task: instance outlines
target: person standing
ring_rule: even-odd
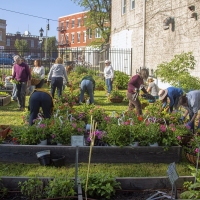
[[[173,111],[173,107],[177,110],[178,108],[177,107],[179,99],[183,94],[183,90],[180,88],[172,87],[168,87],[168,88],[164,90],[160,90],[158,96],[159,94],[159,100],[161,100],[163,104],[162,106],[163,110],[165,107],[168,112],[169,109],[171,113]],[[167,105],[167,99],[168,97],[170,102],[168,107],[166,107]]]
[[[112,91],[112,85],[114,77],[114,71],[112,65],[111,67],[111,62],[108,60],[105,61],[104,75],[106,83],[107,89],[107,96],[109,96],[111,91]]]
[[[27,85],[29,85],[30,84],[31,76],[30,70],[28,65],[22,61],[19,55],[15,55],[17,56],[14,56],[14,61],[15,63],[13,69],[12,79],[14,79],[19,82],[16,84],[17,94],[17,98],[19,106],[19,109],[22,111],[24,111],[25,107],[26,93]]]
[[[90,75],[83,77],[83,79],[81,81],[81,92],[80,96],[79,103],[82,103],[83,102],[84,94],[87,91],[90,97],[89,103],[92,104],[94,103],[94,96],[95,82],[92,76]]]
[[[191,91],[180,97],[178,103],[178,107],[181,106],[182,106],[186,109],[184,114],[183,115],[180,120],[183,122],[189,113],[189,122],[187,122],[186,126],[194,132],[194,123],[200,109],[200,90],[193,90],[195,91]],[[200,126],[200,120],[199,118],[198,127],[197,127],[199,130]]]
[[[149,77],[148,80],[148,85],[147,92],[151,94],[155,99],[155,100],[150,100],[149,101],[150,103],[155,102],[156,98],[157,99],[158,99],[158,95],[159,89],[156,83],[155,83],[153,78],[151,77]]]
[[[68,84],[68,79],[67,74],[65,68],[62,64],[63,63],[63,59],[60,57],[59,56],[56,60],[54,65],[52,66],[48,75],[47,81],[48,83],[51,79],[51,93],[54,99],[54,96],[56,88],[57,88],[58,96],[59,98],[62,94],[63,84],[63,75],[66,80],[67,85],[70,86],[69,82]]]
[[[139,96],[139,92],[140,88],[144,93],[145,94],[147,94],[147,92],[144,86],[144,80],[147,80],[149,73],[147,69],[145,67],[144,69],[140,69],[142,70],[137,74],[133,76],[132,77],[129,82],[128,85],[127,97],[129,101],[129,105],[128,110],[133,110],[134,106],[136,109],[137,115],[142,115],[142,108],[141,103],[138,97]]]
[[[45,70],[43,66],[41,66],[41,61],[38,59],[34,61],[34,69],[33,67],[32,73],[38,75],[40,79],[40,82],[34,87],[37,88],[41,88],[43,86],[44,82],[45,74]]]
[[[37,117],[39,112],[40,107],[41,107],[43,112],[44,118],[50,118],[52,114],[54,105],[53,103],[53,99],[51,94],[43,89],[39,88],[38,89],[34,89],[34,90],[30,97],[29,102],[30,116],[29,121],[29,125],[32,125]]]

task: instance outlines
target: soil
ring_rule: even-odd
[[[115,196],[112,197],[111,200],[145,200],[153,195],[157,193],[157,190],[118,190],[115,195]],[[18,192],[10,191],[5,197],[1,197],[1,192],[0,195],[0,199],[3,200],[27,200],[27,198],[20,194],[22,193]],[[162,193],[163,192],[167,194],[167,195],[171,197],[171,190],[162,190]],[[94,199],[92,198],[88,198],[88,200],[105,200],[104,198]],[[177,190],[178,198],[179,199],[181,191],[182,190]],[[162,197],[164,198],[160,198],[160,200],[166,200],[170,198]],[[56,199],[61,199],[59,198],[58,198]],[[161,194],[160,196],[162,196]],[[156,197],[158,197],[157,195]],[[85,199],[84,197],[83,199]]]

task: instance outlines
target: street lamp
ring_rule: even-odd
[[[43,38],[43,34],[44,30],[42,28],[39,30],[40,34],[39,40],[40,46],[40,59],[42,62],[42,46]]]

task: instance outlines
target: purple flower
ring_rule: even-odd
[[[44,124],[40,124],[39,127],[41,128],[45,128],[47,126]]]
[[[198,153],[199,151],[199,149],[197,147],[195,150],[195,153]]]
[[[52,136],[52,138],[55,138],[56,137],[53,133]]]

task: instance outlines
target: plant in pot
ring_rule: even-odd
[[[11,127],[12,132],[10,134],[12,138],[13,143],[15,144],[30,145],[34,145],[38,143],[38,138],[36,138],[37,130],[36,126],[33,126],[25,125],[23,126]]]
[[[123,101],[124,96],[122,92],[121,92],[117,89],[113,90],[112,90],[109,96],[109,100],[113,103],[119,103]]]
[[[97,81],[95,78],[95,90],[101,91],[105,90],[105,83],[103,79],[99,78],[97,78]]]

